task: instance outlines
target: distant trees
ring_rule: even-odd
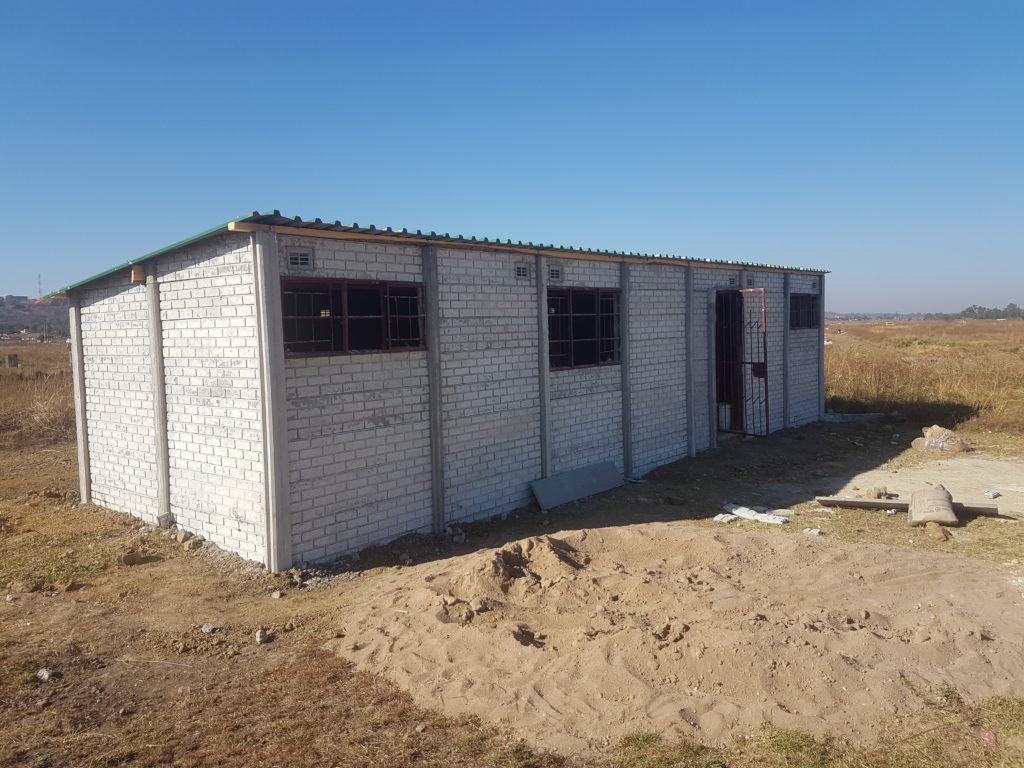
[[[52,299],[48,300],[20,302],[12,306],[5,304],[0,307],[0,334],[15,333],[24,330],[44,333],[49,337],[66,338],[69,332],[68,305],[67,300]]]
[[[989,308],[974,304],[958,313],[929,313],[924,315],[924,319],[931,320],[976,319],[1011,319],[1024,318],[1024,310],[1015,303],[1009,303],[1004,309]]]

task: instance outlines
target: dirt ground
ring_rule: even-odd
[[[274,574],[207,545],[194,551],[124,515],[78,505],[73,445],[0,453],[0,588],[0,695],[0,765],[625,765],[615,747],[639,732],[735,750],[720,765],[750,765],[741,742],[767,726],[833,736],[867,747],[914,736],[944,708],[1024,692],[1023,612],[1024,470],[1018,439],[1001,438],[977,453],[941,459],[910,450],[905,424],[816,425],[763,440],[729,440],[714,452],[658,470],[642,482],[547,513],[531,510],[467,527],[464,545],[417,536],[367,552],[348,571]],[[903,496],[926,482],[944,482],[959,500],[984,500],[983,490],[1001,490],[1000,517],[970,517],[944,542],[879,511],[823,510],[812,497],[883,485]],[[1020,735],[1002,726],[997,745],[978,737],[991,724],[975,714],[944,736],[961,738],[973,762],[1021,757]],[[710,521],[726,501],[791,508],[793,523],[783,526]],[[804,527],[821,527],[825,536],[804,535]],[[255,642],[258,629],[269,632],[270,643]]]

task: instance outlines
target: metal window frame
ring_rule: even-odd
[[[622,364],[622,341],[621,326],[622,311],[621,298],[622,292],[620,288],[599,288],[564,286],[549,286],[546,295],[549,317],[568,317],[568,338],[553,339],[553,324],[548,323],[548,362],[550,371],[556,371],[594,367],[617,366]],[[576,364],[574,358],[573,317],[594,317],[596,335],[593,340],[597,348],[597,356],[600,357],[602,342],[612,341],[615,346],[615,360],[603,362]],[[595,313],[573,313],[572,308],[572,298],[574,294],[586,294],[594,296]],[[551,342],[563,342],[568,344],[569,365],[555,365],[551,359]],[[554,296],[565,296],[568,303],[568,313],[556,315],[551,312],[550,300]],[[604,336],[601,332],[601,319],[608,317],[614,318],[614,336]],[[601,313],[601,299],[607,295],[615,299],[615,311],[611,313]]]
[[[414,282],[365,280],[342,278],[282,277],[280,283],[282,301],[289,287],[307,286],[323,288],[328,295],[332,308],[331,315],[286,315],[282,305],[282,327],[284,331],[284,355],[288,358],[322,357],[326,356],[376,354],[425,350],[427,333],[423,283]],[[289,321],[327,319],[330,323],[330,350],[300,351],[290,349],[289,345],[310,343],[287,340]],[[351,349],[350,320],[380,319],[382,347],[373,349]],[[349,287],[371,287],[379,290],[380,313],[372,315],[352,315],[349,311]],[[395,340],[391,334],[392,318],[400,318],[418,320],[420,345],[414,346],[410,345],[392,346]],[[415,315],[391,315],[391,289],[415,289],[419,312]],[[340,298],[341,314],[333,314],[336,297]],[[335,330],[335,321],[340,321],[341,331],[340,343]]]
[[[820,327],[820,294],[814,293],[791,293],[789,297],[790,305],[790,311],[788,321],[790,330],[812,330]]]

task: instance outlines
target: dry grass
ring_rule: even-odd
[[[52,443],[72,439],[74,435],[75,420],[71,389],[70,363],[68,349],[65,344],[0,345],[0,355],[17,354],[22,366],[16,369],[0,368],[0,445],[23,446]]]
[[[273,663],[231,663],[204,656],[176,656],[161,645],[145,646],[149,664],[132,666],[119,659],[133,641],[120,617],[141,609],[137,591],[153,588],[117,570],[116,555],[136,540],[130,518],[94,511],[71,526],[55,513],[74,508],[72,486],[51,491],[38,443],[74,437],[69,377],[34,377],[67,370],[67,349],[62,345],[26,345],[22,349],[0,348],[22,356],[21,371],[0,371],[0,443],[22,447],[8,455],[27,456],[39,494],[0,503],[0,580],[33,579],[48,587],[75,580],[96,580],[83,594],[74,626],[75,643],[41,635],[0,637],[0,764],[35,766],[268,765],[309,766],[487,766],[503,768],[939,768],[950,766],[1024,767],[1024,699],[1003,698],[967,705],[956,695],[921,694],[928,709],[914,729],[880,745],[863,747],[792,731],[766,730],[760,737],[717,748],[670,740],[655,734],[635,734],[597,757],[575,758],[542,753],[470,718],[449,718],[414,706],[407,695],[320,649],[320,633],[298,630]],[[1024,424],[1024,323],[918,323],[906,326],[846,325],[827,352],[829,398],[836,410],[899,410],[917,421],[981,431],[1019,432]],[[745,443],[731,446],[730,462],[697,459],[688,463],[686,473],[699,474],[703,497],[731,496],[715,484],[741,475],[753,487],[787,473],[780,466],[806,466],[856,442],[858,455],[873,451],[884,461],[888,441],[870,442],[871,426],[810,427],[788,440],[785,456],[774,456]],[[843,511],[834,526],[836,537],[886,541],[901,532],[880,517]],[[1008,550],[963,553],[989,559],[1009,558],[1020,546],[999,523],[982,519],[974,522],[976,546],[999,538]],[[58,682],[45,687],[33,675],[42,663],[66,672]],[[204,596],[215,592],[213,582],[195,581],[184,592]],[[696,486],[688,481],[677,493],[689,503]],[[99,616],[92,625],[83,622],[87,605]],[[980,736],[991,729],[1001,742],[994,746]],[[251,600],[236,578],[230,588]],[[46,613],[39,603],[35,624]],[[169,544],[159,553],[174,557]]]
[[[1024,700],[998,697],[973,705],[966,705],[955,691],[920,692],[928,707],[915,730],[872,747],[853,746],[832,737],[817,737],[805,732],[768,728],[758,737],[732,747],[710,748],[686,742],[670,742],[653,733],[638,733],[624,739],[609,764],[617,768],[1005,768],[1022,768],[1024,759],[1019,749],[1003,746],[1006,740],[1018,739],[1023,732]],[[986,730],[994,733],[999,744],[992,744],[981,737]]]
[[[896,410],[920,423],[936,423],[973,432],[994,431],[1021,432],[1024,424],[1024,321],[955,321],[947,322],[923,322],[892,326],[881,324],[841,324],[843,333],[835,334],[836,325],[831,326],[829,335],[834,344],[826,349],[827,395],[830,407],[838,412],[887,412]]]
[[[636,734],[597,755],[563,756],[546,753],[470,717],[448,717],[418,706],[384,679],[361,672],[320,646],[344,620],[318,602],[298,603],[285,611],[299,626],[264,647],[251,644],[252,621],[280,622],[265,617],[266,605],[281,606],[287,601],[268,599],[271,590],[283,588],[271,574],[246,575],[247,567],[228,558],[225,572],[210,557],[186,557],[172,540],[151,534],[143,548],[164,560],[145,568],[171,567],[157,573],[118,566],[117,555],[144,541],[131,517],[73,505],[73,474],[66,473],[53,489],[0,502],[0,580],[35,578],[49,586],[68,580],[89,581],[83,589],[60,596],[24,595],[0,609],[8,621],[0,643],[0,766],[279,766],[549,768],[944,768],[948,766],[1023,768],[1024,700],[1007,698],[966,705],[954,691],[920,691],[924,711],[910,729],[881,744],[854,747],[841,740],[784,730],[766,730],[761,736],[714,748],[657,734]],[[746,480],[753,488],[778,475],[779,465],[802,465],[823,452],[885,451],[883,445],[860,447],[832,435],[865,441],[868,426],[811,427],[779,444],[779,455],[761,450],[751,441],[730,446],[731,459],[746,470]],[[221,657],[220,646],[200,644],[194,631],[177,632],[177,622],[135,621],[134,617],[175,599],[174,616],[197,604],[218,613],[227,643],[242,649],[238,657]],[[37,472],[34,488],[42,489],[58,480],[46,463],[49,448],[17,451]],[[736,468],[707,454],[688,464],[721,477],[735,477]],[[34,677],[42,665],[61,672],[60,679],[44,684]],[[723,496],[706,476],[701,482],[705,497]],[[197,646],[185,654],[172,648],[182,638]],[[1001,742],[993,746],[980,737],[989,729]]]

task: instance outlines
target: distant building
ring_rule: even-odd
[[[303,221],[272,213],[238,219],[62,290],[70,299],[82,498],[160,524],[173,523],[273,569],[331,558],[411,532],[441,532],[446,524],[508,512],[531,502],[530,482],[606,461],[626,480],[714,446],[720,433],[762,434],[815,421],[823,414],[823,270],[686,259]]]

